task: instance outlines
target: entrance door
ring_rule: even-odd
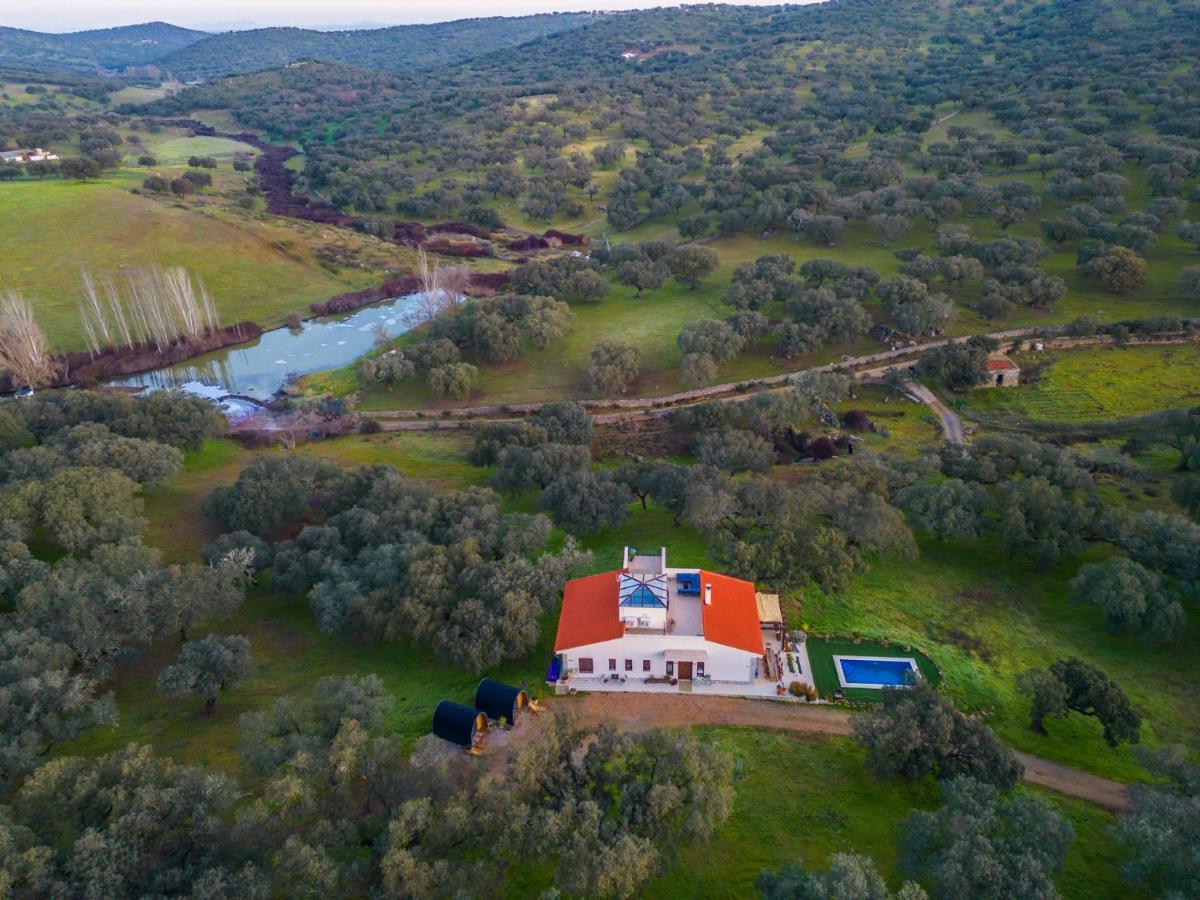
[[[693,663],[690,661],[680,661],[678,664],[678,676],[679,680],[691,680],[693,677]]]

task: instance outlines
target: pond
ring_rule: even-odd
[[[177,389],[221,403],[230,393],[269,402],[290,378],[346,366],[374,348],[376,335],[382,332],[392,339],[408,330],[423,298],[417,294],[395,298],[346,314],[312,319],[295,328],[281,328],[265,332],[255,340],[227,347],[176,364],[110,381],[113,386]],[[234,400],[222,402],[227,412],[236,413],[245,408]]]

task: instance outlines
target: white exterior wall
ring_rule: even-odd
[[[627,635],[623,638],[577,647],[562,651],[565,662],[565,670],[573,676],[579,675],[579,658],[593,659],[593,676],[598,677],[609,673],[608,662],[610,658],[616,660],[616,674],[626,674],[632,678],[643,678],[648,675],[666,677],[666,662],[673,658],[669,651],[701,651],[707,654],[705,661],[705,675],[717,681],[748,683],[754,680],[760,661],[758,654],[710,642],[700,637],[671,635]],[[624,659],[633,659],[633,669],[626,673]],[[650,672],[643,671],[642,660],[650,659]],[[674,674],[678,677],[678,665]]]

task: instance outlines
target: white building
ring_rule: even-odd
[[[49,150],[41,148],[29,148],[25,149],[16,149],[0,150],[0,163],[23,164],[34,162],[59,160],[59,155]]]
[[[783,628],[776,596],[756,593],[754,583],[705,570],[668,567],[665,547],[655,556],[640,555],[626,547],[621,569],[567,581],[555,645],[560,676],[581,689],[596,689],[598,683],[634,686],[645,689],[676,684],[683,688],[730,686],[729,690],[712,692],[775,695],[777,683],[782,680],[778,661]],[[784,678],[812,683],[805,653],[802,673]]]

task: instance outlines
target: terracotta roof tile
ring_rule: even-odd
[[[624,637],[624,624],[618,614],[618,581],[619,569],[591,576],[569,580],[565,586],[555,645],[555,653],[575,647]]]
[[[705,585],[712,584],[712,605],[702,605],[704,637],[709,641],[760,655],[764,652],[754,583],[724,575],[701,570],[701,590],[703,595]]]
[[[987,364],[988,371],[997,371],[1014,370],[1018,368],[1012,360],[1006,357],[1000,356],[995,357],[989,357]]]

